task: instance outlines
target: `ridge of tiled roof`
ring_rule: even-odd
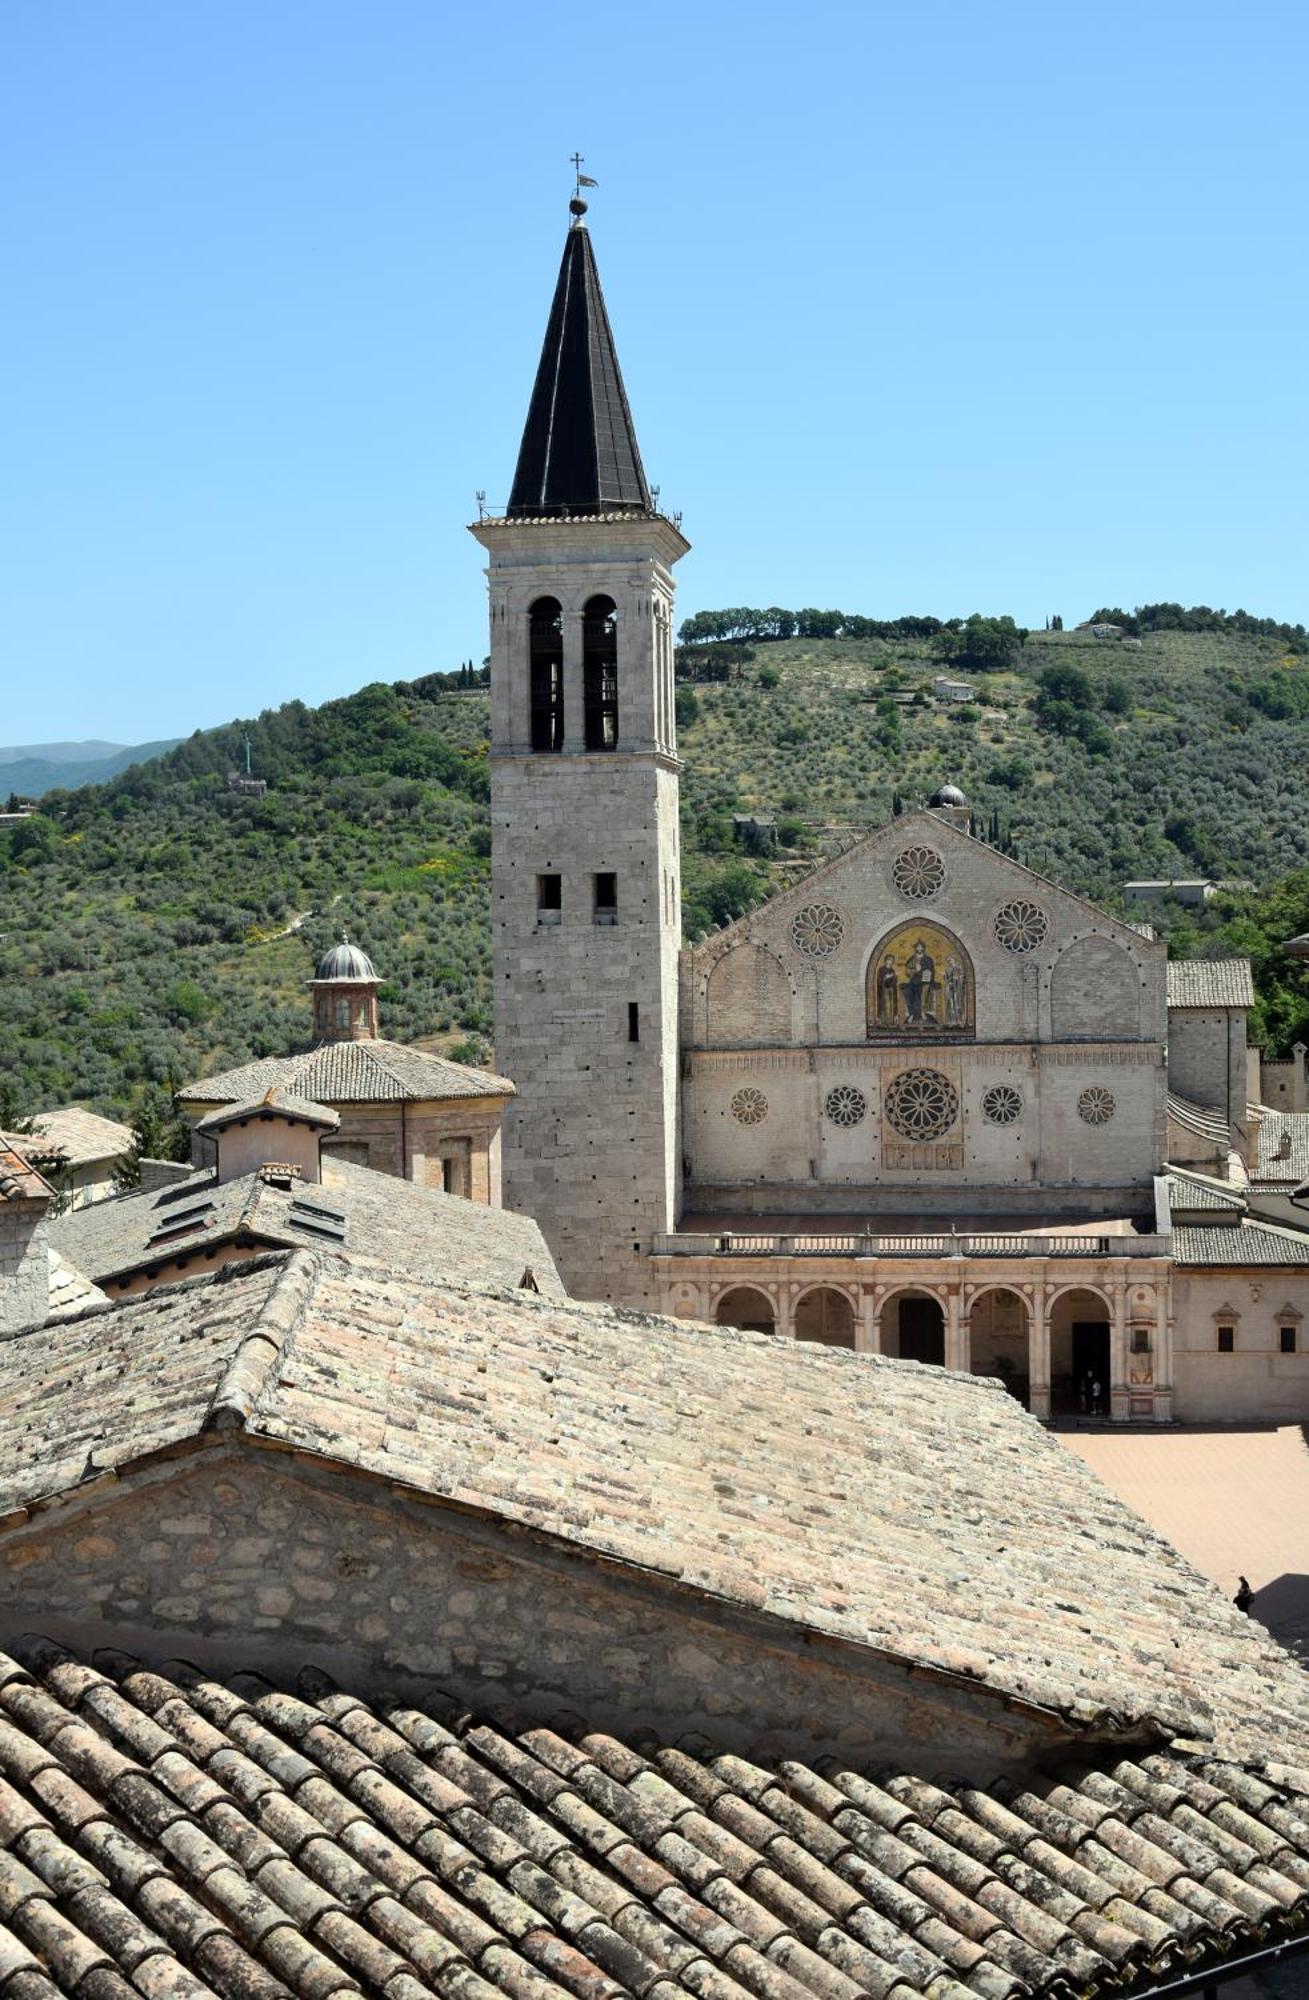
[[[239,1120],[277,1115],[290,1121],[311,1125],[323,1130],[335,1130],[340,1124],[339,1114],[331,1108],[285,1089],[274,1086],[256,1097],[224,1104],[198,1121],[197,1131],[218,1131]]]
[[[77,1267],[98,1283],[191,1254],[201,1258],[216,1245],[240,1236],[273,1248],[317,1247],[327,1242],[363,1266],[375,1262],[427,1276],[453,1275],[472,1285],[513,1286],[529,1267],[542,1293],[562,1293],[563,1287],[537,1223],[515,1212],[469,1201],[349,1162],[327,1159],[322,1183],[267,1178],[260,1168],[221,1184],[209,1168],[159,1189],[92,1204],[54,1219],[48,1226],[51,1242]]]
[[[1254,1003],[1251,963],[1248,958],[1233,957],[1221,959],[1169,960],[1167,966],[1167,1005],[1171,1008],[1251,1008]]]
[[[228,1266],[209,1279],[163,1287],[0,1348],[0,1508],[16,1514],[74,1498],[88,1479],[118,1475],[163,1449],[200,1441],[242,1345],[267,1362],[244,1426],[252,1446],[290,1452],[534,1536],[584,1562],[625,1568],[715,1620],[727,1613],[852,1649],[852,1658],[914,1665],[998,1700],[1040,1709],[1072,1731],[1211,1739],[1233,1755],[1272,1736],[1309,1754],[1309,1683],[1298,1667],[994,1383],[969,1375],[524,1293],[424,1281],[301,1251]],[[280,1345],[262,1330],[292,1326]]]
[[[23,1155],[13,1147],[0,1141],[0,1204],[23,1200],[51,1200],[54,1192],[42,1175],[34,1169]]]
[[[547,1728],[472,1713],[435,1692],[423,1704],[363,1700],[310,1666],[291,1688],[249,1673],[224,1683],[180,1664],[160,1673],[121,1652],[90,1661],[31,1639],[0,1659],[0,1973],[13,2000],[205,2000],[423,2000],[433,1992],[453,2000],[805,2000],[1023,2000],[1132,1991],[1228,1965],[1245,1951],[1302,1934],[1309,1907],[1309,1771],[1286,1764],[1256,1769],[1179,1753],[1101,1759],[988,1790],[935,1780],[909,1768],[864,1773],[833,1760],[756,1763],[703,1740],[592,1732],[574,1717]]]
[[[274,1088],[290,1091],[315,1103],[368,1102],[514,1095],[516,1087],[506,1077],[405,1045],[378,1039],[354,1042],[325,1043],[292,1055],[266,1058],[193,1081],[177,1093],[185,1101],[221,1103],[255,1099]]]
[[[1281,1228],[1273,1224],[1246,1220],[1238,1228],[1219,1225],[1183,1225],[1173,1228],[1173,1252],[1175,1261],[1179,1267],[1219,1266],[1309,1266],[1309,1234]]]

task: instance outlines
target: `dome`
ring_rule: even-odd
[[[946,808],[966,808],[969,803],[965,795],[957,786],[947,783],[939,788],[928,801],[929,809]]]
[[[349,942],[347,934],[343,931],[338,943],[329,949],[318,962],[315,974],[316,981],[333,981],[357,983],[380,983],[380,978],[367,954]]]

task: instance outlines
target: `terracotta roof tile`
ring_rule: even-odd
[[[322,1106],[348,1102],[431,1101],[462,1097],[513,1096],[515,1087],[509,1079],[490,1071],[459,1063],[414,1047],[378,1039],[355,1042],[327,1043],[297,1054],[266,1058],[185,1085],[178,1095],[186,1103],[225,1103],[259,1099],[272,1087],[289,1091]]]
[[[775,1767],[651,1741],[505,1726],[466,1716],[455,1734],[418,1713],[322,1692],[316,1701],[261,1682],[239,1694],[199,1674],[170,1680],[117,1657],[109,1674],[40,1646],[30,1650],[39,1685],[9,1671],[7,1699],[9,1767],[27,1770],[22,1791],[0,1781],[0,1975],[8,2000],[19,1974],[55,1993],[87,2000],[92,1974],[148,1999],[327,2000],[357,1991],[402,2000],[435,1991],[483,2000],[612,2000],[628,1995],[896,2000],[1015,2000],[1018,1995],[1096,1994],[1221,1962],[1226,1952],[1293,1934],[1309,1916],[1309,1798],[1277,1767],[1159,1752],[1139,1761],[1101,1756],[999,1796],[931,1781],[913,1771],[820,1773],[792,1760]],[[642,1832],[599,1853],[579,1848],[560,1809],[579,1794],[556,1785],[589,1787]],[[165,1761],[177,1791],[197,1802],[152,1840],[139,1808]],[[352,1795],[378,1766],[340,1760],[338,1723],[397,1763],[365,1812]],[[436,1821],[399,1772],[417,1776],[454,1752],[470,1784],[446,1787]],[[84,1718],[95,1718],[111,1756],[94,1754]],[[253,1767],[268,1785],[226,1784]],[[516,1832],[490,1816],[514,1808]]]

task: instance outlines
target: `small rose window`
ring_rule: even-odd
[[[731,1111],[736,1120],[745,1126],[757,1126],[767,1117],[768,1105],[766,1097],[760,1089],[747,1086],[738,1090],[731,1099]]]
[[[906,899],[916,901],[929,900],[937,894],[945,883],[945,864],[938,852],[927,845],[914,845],[903,850],[892,866],[892,879],[897,890]]]
[[[1108,1123],[1114,1115],[1116,1107],[1114,1096],[1106,1087],[1096,1085],[1084,1089],[1078,1100],[1078,1112],[1083,1121],[1092,1126],[1102,1126]]]
[[[867,1113],[867,1102],[863,1092],[852,1084],[839,1084],[828,1091],[825,1103],[826,1115],[830,1122],[840,1128],[852,1128],[862,1122]]]
[[[997,1125],[1006,1126],[1015,1123],[1022,1114],[1023,1102],[1021,1092],[1012,1085],[997,1085],[986,1091],[982,1101],[983,1114],[987,1121]]]
[[[796,913],[791,923],[791,939],[796,950],[804,956],[818,958],[829,956],[839,948],[844,939],[845,923],[841,912],[831,904],[815,903],[804,906]]]

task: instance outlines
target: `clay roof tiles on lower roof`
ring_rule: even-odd
[[[215,1244],[236,1241],[273,1248],[337,1244],[353,1257],[431,1276],[451,1274],[472,1285],[517,1286],[529,1268],[540,1292],[562,1295],[563,1288],[538,1225],[527,1216],[467,1200],[328,1156],[319,1184],[257,1169],[221,1184],[207,1168],[165,1187],[70,1211],[49,1224],[50,1240],[70,1262],[97,1282],[170,1263],[191,1253],[201,1259]]]
[[[416,1048],[380,1040],[324,1044],[301,1053],[264,1059],[188,1083],[177,1095],[185,1101],[211,1103],[238,1102],[261,1097],[271,1088],[283,1089],[322,1105],[348,1102],[435,1101],[451,1098],[513,1096],[516,1087],[505,1077]]]
[[[1251,1008],[1254,1004],[1251,962],[1247,959],[1235,957],[1222,959],[1170,960],[1166,966],[1167,1007],[1174,1008]]]
[[[248,1447],[308,1454],[339,1470],[539,1535],[582,1562],[628,1567],[717,1617],[725,1608],[879,1659],[916,1666],[1061,1717],[1064,1728],[1204,1739],[1242,1756],[1276,1738],[1309,1761],[1309,1679],[997,1384],[943,1370],[514,1291],[495,1292],[354,1266],[339,1255],[298,1251],[231,1265],[212,1278],[155,1290],[0,1346],[0,1510],[35,1510],[163,1449],[243,1428]]]
[[[182,1665],[154,1672],[123,1653],[85,1660],[38,1640],[0,1656],[0,1991],[14,2000],[355,2000],[499,2000],[678,2000],[859,2000],[1003,2000],[1145,1991],[1301,1932],[1309,1912],[1309,1771],[1285,1765],[1257,1770],[1179,1753],[1099,1759],[1001,1791],[938,1783],[913,1771],[754,1763],[705,1743],[592,1733],[574,1717],[552,1728],[469,1714],[435,1692],[424,1707],[361,1699],[309,1667],[290,1688],[247,1674],[224,1685]]]
[[[1183,1268],[1214,1266],[1258,1267],[1275,1266],[1309,1266],[1309,1234],[1249,1220],[1236,1227],[1217,1225],[1184,1225],[1173,1230],[1173,1250],[1176,1263]]]
[[[0,1140],[8,1140],[22,1150],[25,1136],[42,1142],[43,1151],[54,1151],[70,1168],[116,1159],[129,1151],[133,1143],[133,1133],[130,1127],[74,1105],[37,1114],[32,1119],[33,1135],[0,1134]]]

